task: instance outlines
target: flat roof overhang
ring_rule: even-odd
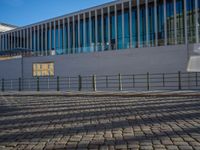
[[[191,56],[188,63],[187,71],[190,72],[200,72],[200,55],[198,56]]]

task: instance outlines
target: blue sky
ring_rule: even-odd
[[[114,1],[112,0],[0,0],[0,22],[8,23],[11,24],[19,26],[24,26],[33,23],[41,21],[47,19],[59,16],[73,12],[83,9],[102,4],[104,3]]]

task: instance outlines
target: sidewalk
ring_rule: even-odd
[[[196,91],[198,90],[194,91],[107,91],[109,92],[101,91],[94,92],[90,91],[84,91],[78,92],[76,91],[72,92],[58,91],[60,92],[52,91],[42,91],[38,92],[32,91],[27,92],[27,91],[19,92],[13,91],[15,92],[0,92],[0,95],[3,96],[66,96],[70,97],[77,96],[94,96],[101,97],[108,96],[112,96],[131,97],[135,97],[154,96],[160,96],[164,97],[173,96],[200,96],[200,91]]]

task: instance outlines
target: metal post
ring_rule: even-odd
[[[79,74],[79,91],[83,90],[82,89],[82,78]]]
[[[133,88],[135,88],[135,75],[133,75]]]
[[[178,89],[181,90],[182,90],[181,83],[181,72],[179,70],[178,75]]]
[[[40,85],[39,81],[39,77],[37,77],[37,91],[40,91],[40,86],[38,85]]]
[[[165,76],[164,72],[162,76],[163,80],[163,87],[165,87]]]
[[[119,85],[119,91],[122,91],[122,83],[121,74],[118,75]]]
[[[19,84],[18,82],[19,88],[18,90],[21,91],[21,78],[19,78]]]
[[[71,85],[70,87],[71,84],[71,81],[69,76],[68,78],[68,87],[70,90]]]
[[[149,76],[149,72],[147,72],[147,89],[149,92],[150,88]]]
[[[196,71],[195,75],[196,81],[196,87],[198,87],[198,73]]]
[[[93,80],[92,85],[93,83],[93,90],[95,93],[97,89],[96,88],[96,75],[93,75],[92,80]]]
[[[57,91],[60,91],[60,85],[59,80],[59,76],[57,76]]]
[[[2,91],[3,93],[5,89],[4,88],[4,79],[2,79]]]
[[[108,88],[108,76],[106,76],[106,88]]]

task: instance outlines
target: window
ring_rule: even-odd
[[[176,3],[176,13],[177,29],[177,40],[178,44],[183,44],[184,42],[185,37],[184,28],[184,5],[183,0],[177,0]]]
[[[48,62],[44,63],[34,63],[33,66],[33,76],[36,77],[43,77],[50,76],[54,76],[54,63],[52,62]]]
[[[166,2],[166,9],[167,13],[166,11],[167,19],[167,41],[168,45],[170,45],[174,44],[175,41],[174,36],[174,17],[175,19],[174,14],[174,4],[173,0],[169,0],[167,1]]]

